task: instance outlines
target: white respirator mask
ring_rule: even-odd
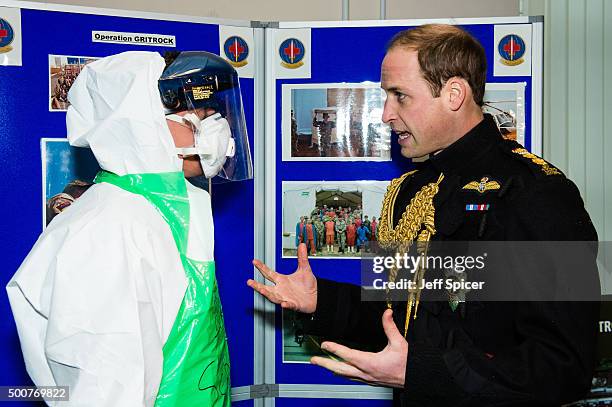
[[[175,114],[167,115],[166,119],[170,120],[183,125],[188,125],[192,128],[194,135],[194,147],[181,148],[177,147],[175,151],[185,157],[196,155],[200,156],[200,161],[205,177],[211,178],[217,175],[222,169],[228,157],[233,157],[235,153],[235,144],[228,121],[218,113],[211,115],[201,121],[196,113],[189,113],[182,116]]]

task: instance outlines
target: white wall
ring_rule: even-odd
[[[161,0],[42,0],[40,2],[155,12],[248,20],[277,21],[341,20],[343,0],[220,0],[216,1],[204,0],[177,0],[173,1]],[[427,0],[386,0],[386,19],[446,17],[474,17],[519,15],[519,0]],[[380,15],[380,0],[350,0],[348,18],[352,20],[365,19],[378,19]]]
[[[612,116],[612,80],[610,76],[612,69],[612,0],[523,0],[523,13],[528,14],[545,14],[544,131],[544,157],[563,170],[578,186],[597,229],[600,240],[612,241],[612,137],[609,130]]]
[[[449,0],[387,0],[387,19],[406,18],[421,18],[474,17],[514,16],[519,15],[519,1],[515,0],[471,0],[467,1]]]

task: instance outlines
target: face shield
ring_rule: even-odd
[[[213,178],[214,182],[246,180],[253,177],[252,164],[237,72],[231,65],[217,55],[202,51],[190,51],[180,53],[165,69],[159,81],[159,88],[162,102],[168,119],[190,128],[194,136],[193,145],[186,148],[177,148],[177,153],[185,156],[198,155],[206,178]]]

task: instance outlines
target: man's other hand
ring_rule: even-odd
[[[408,350],[408,344],[399,331],[392,318],[392,311],[388,309],[383,313],[382,320],[383,327],[388,340],[388,345],[381,351],[377,353],[363,352],[332,342],[323,342],[321,348],[340,357],[343,361],[332,360],[324,357],[312,357],[311,363],[325,368],[338,375],[354,380],[365,382],[372,385],[400,388],[404,387]]]

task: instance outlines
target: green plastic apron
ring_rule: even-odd
[[[184,174],[180,172],[149,174],[130,174],[121,176],[102,170],[96,177],[95,183],[107,182],[132,193],[142,195],[154,206],[170,228],[179,253],[188,283],[185,295],[163,350],[164,359],[163,374],[156,401],[155,407],[218,406],[230,406],[230,366],[226,335],[216,279],[214,261],[203,262],[190,259],[186,255],[189,226],[189,202]]]

